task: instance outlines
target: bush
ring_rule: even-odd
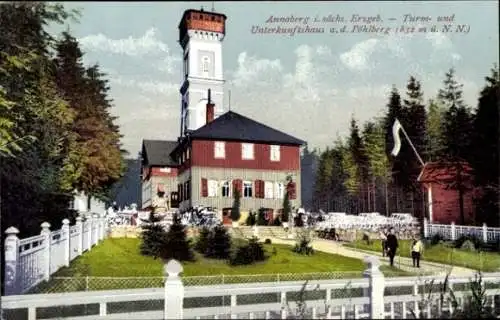
[[[304,226],[303,215],[304,214],[300,213],[295,216],[294,221],[296,227],[302,227]]]
[[[268,239],[265,239],[264,243],[267,244],[271,244],[272,243],[271,239],[267,238]]]
[[[241,245],[234,250],[229,262],[232,265],[248,265],[259,261],[263,261],[267,259],[265,252],[262,246],[258,241],[258,238],[252,236],[245,245]]]
[[[207,227],[203,227],[200,231],[199,235],[195,244],[195,250],[201,254],[205,254],[207,252],[208,244],[210,240],[211,232],[209,228]]]
[[[368,245],[371,245],[372,242],[368,233],[364,232],[366,233],[363,233],[362,240],[364,242]]]
[[[225,259],[229,258],[231,249],[231,239],[225,227],[221,225],[218,225],[213,228],[208,239],[207,243],[207,247],[205,252],[205,256],[209,258],[221,259]]]
[[[461,246],[460,249],[470,251],[474,251],[476,250],[475,246],[473,242],[469,240],[465,240]]]
[[[159,253],[159,257],[166,261],[171,259],[175,259],[181,261],[194,261],[194,255],[189,241],[187,238],[185,227],[181,222],[180,217],[176,214],[173,219],[173,223],[166,234]]]
[[[305,231],[298,232],[297,235],[297,242],[293,249],[294,252],[299,254],[306,255],[311,255],[315,252],[310,244],[312,240],[307,230],[303,230]]]
[[[256,224],[256,213],[250,211],[246,219],[245,224],[248,226],[252,226]]]
[[[430,244],[433,246],[438,244],[442,242],[443,241],[443,237],[439,234],[434,234],[431,238]]]
[[[260,208],[258,211],[257,221],[257,225],[261,226],[265,226],[268,225],[268,221],[266,219],[266,209],[264,208]]]
[[[483,248],[484,246],[483,240],[473,235],[464,235],[466,236],[462,236],[455,241],[455,248],[460,249],[461,249],[464,243],[468,241],[472,243],[474,250],[479,250]]]
[[[273,220],[273,226],[282,226],[282,223],[279,217],[277,217],[277,218]]]

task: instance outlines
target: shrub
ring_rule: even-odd
[[[258,238],[252,236],[245,245],[241,245],[234,250],[232,255],[231,255],[229,263],[232,265],[246,265],[254,263],[254,262],[263,261],[267,259],[264,249],[260,243],[258,242]]]
[[[231,218],[233,222],[237,222],[240,218],[241,217],[240,208],[240,200],[241,196],[240,192],[236,187],[233,192],[233,204],[231,210]]]
[[[208,244],[210,240],[211,232],[209,228],[207,227],[203,227],[200,231],[199,235],[195,244],[195,250],[200,253],[203,254],[207,253]]]
[[[305,231],[298,232],[297,235],[297,242],[293,249],[294,252],[300,254],[307,255],[311,255],[315,252],[310,244],[312,240],[307,230],[303,230]]]
[[[264,243],[267,244],[271,244],[272,243],[271,239],[267,238],[268,239],[265,239]]]
[[[173,223],[166,234],[160,250],[159,251],[159,257],[166,261],[166,260],[175,259],[181,261],[194,261],[194,255],[189,241],[187,238],[185,227],[181,222],[180,218],[176,213],[173,219]]]
[[[439,234],[434,234],[431,238],[430,244],[433,246],[438,244],[443,241],[443,237]]]
[[[483,248],[484,246],[484,242],[479,238],[473,235],[466,235],[458,238],[454,243],[455,248],[459,249],[462,248],[463,244],[468,241],[472,243],[475,249],[475,250],[479,250]]]
[[[283,205],[283,211],[281,215],[281,220],[284,222],[288,222],[289,218],[289,216],[292,210],[291,205],[289,198],[289,194],[288,191],[287,191],[284,196]]]
[[[362,240],[364,242],[368,245],[371,245],[372,242],[368,233],[364,232],[366,233],[363,233]]]
[[[250,211],[246,219],[245,224],[248,226],[252,226],[256,224],[256,213]]]
[[[167,233],[162,225],[157,223],[161,220],[153,215],[155,214],[150,214],[150,218],[148,222],[141,228],[143,229],[141,237],[142,241],[140,245],[140,252],[142,255],[155,257],[155,259],[159,257],[161,249],[165,242]]]
[[[474,251],[476,250],[475,246],[473,242],[469,240],[465,240],[462,244],[460,248],[461,249],[469,251]]]
[[[296,215],[294,219],[295,220],[294,223],[296,227],[302,227],[304,226],[303,215],[304,214],[300,213]]]
[[[206,257],[218,259],[225,259],[229,258],[230,254],[231,246],[231,239],[225,227],[220,225],[214,227],[210,233],[205,254]]]
[[[260,208],[258,211],[257,221],[257,225],[263,226],[268,225],[268,221],[266,219],[266,209],[264,208]]]

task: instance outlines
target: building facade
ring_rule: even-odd
[[[263,208],[276,215],[283,206],[284,197],[287,192],[293,207],[301,207],[300,186],[301,177],[300,162],[300,148],[305,142],[296,138],[232,111],[224,112],[223,103],[224,81],[222,63],[222,42],[224,38],[226,15],[198,10],[186,10],[179,25],[179,42],[183,50],[183,82],[180,89],[181,99],[181,111],[180,120],[181,134],[177,141],[165,141],[143,140],[143,208],[154,207],[154,197],[162,187],[165,194],[175,201],[181,211],[198,206],[212,207],[222,215],[227,216],[234,202],[234,193],[237,189],[241,195],[240,204],[243,220],[249,211]]]

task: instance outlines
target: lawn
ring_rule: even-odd
[[[454,248],[446,244],[438,244],[433,246],[427,245],[422,254],[422,260],[469,268],[472,269],[487,272],[494,272],[500,270],[500,253],[490,252],[469,251],[467,250]],[[371,244],[367,244],[365,241],[359,240],[345,245],[351,247],[359,249],[372,251],[381,252],[381,240],[374,240]],[[405,257],[411,258],[411,248],[412,240],[399,240],[399,244],[398,255]]]
[[[224,261],[209,259],[197,254],[195,262],[183,263],[184,269],[183,278],[185,285],[202,285],[228,283],[281,281],[317,279],[352,278],[361,277],[366,265],[360,260],[328,253],[316,252],[311,256],[304,256],[292,252],[290,246],[279,244],[265,244],[264,247],[269,257],[267,261],[246,266],[230,266]],[[73,261],[70,267],[58,270],[49,283],[39,285],[34,292],[58,292],[88,290],[103,290],[108,289],[161,287],[163,279],[163,262],[139,254],[140,239],[131,238],[110,238]],[[399,269],[382,266],[382,270],[386,276],[406,276],[411,275]]]

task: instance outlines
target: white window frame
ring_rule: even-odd
[[[221,193],[221,197],[227,198],[231,197],[231,181],[221,181],[220,184]],[[224,188],[226,188],[227,186],[227,195],[224,195]]]
[[[218,193],[218,182],[215,180],[209,180],[207,181],[208,197],[217,197]]]
[[[220,141],[216,141],[214,144],[214,158],[219,159],[224,159],[225,157],[225,142]]]
[[[253,160],[254,158],[254,144],[250,143],[242,143],[241,146],[241,155],[243,160]]]
[[[202,72],[203,74],[207,74],[209,73],[209,69],[210,59],[208,56],[203,56],[202,59]]]
[[[271,145],[270,148],[270,160],[274,162],[279,162],[280,160],[280,145]]]
[[[275,191],[275,187],[273,182],[265,181],[264,186],[264,193],[265,199],[273,199],[274,197]]]
[[[243,192],[242,197],[247,198],[252,198],[253,196],[253,183],[250,181],[243,181],[243,186],[242,190]],[[248,192],[249,191],[246,190],[251,190]],[[247,194],[249,193],[249,195]]]
[[[276,182],[275,185],[275,193],[274,195],[276,199],[283,199],[285,194],[285,184],[281,182]]]

